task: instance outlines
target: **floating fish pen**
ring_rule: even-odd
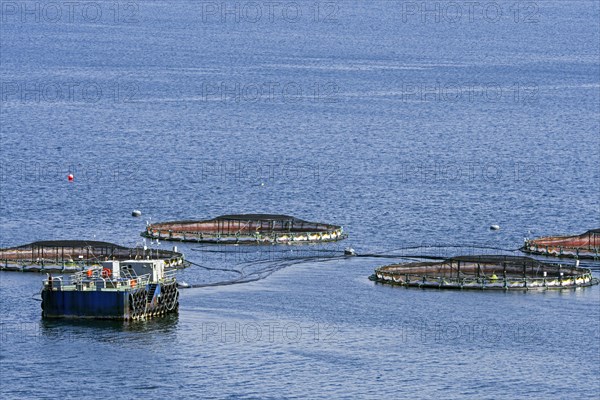
[[[165,268],[181,268],[186,265],[183,255],[175,251],[142,248],[138,247],[134,248],[123,247],[112,243],[96,241],[39,241],[32,243],[15,247],[0,249],[0,270],[7,270],[29,272],[63,272],[67,273],[81,271],[90,267],[98,267],[102,261],[145,260],[164,260]]]
[[[100,262],[100,265],[91,267],[85,271],[75,273],[67,277],[49,275],[44,281],[41,293],[42,301],[42,318],[91,319],[109,319],[129,321],[148,318],[177,312],[179,305],[179,294],[174,270],[165,270],[165,259],[146,259],[144,260],[115,260]]]
[[[525,241],[522,251],[533,254],[548,256],[565,257],[581,259],[600,259],[600,229],[593,229],[579,235],[567,236],[555,236],[543,237]]]
[[[528,257],[512,256],[487,256],[461,256],[449,258],[442,261],[428,262],[415,262],[389,265],[377,268],[370,279],[377,282],[410,287],[450,289],[486,289],[509,290],[558,289],[573,288],[597,284],[598,280],[592,277],[591,269],[542,262]]]
[[[239,215],[226,215],[207,220],[189,221],[176,221],[152,224],[148,225],[142,236],[154,239],[190,242],[227,244],[295,244],[328,242],[341,240],[347,237],[341,226],[307,221],[285,215],[251,214],[241,214]]]

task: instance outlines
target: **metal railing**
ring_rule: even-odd
[[[43,282],[43,288],[50,290],[87,290],[110,289],[122,290],[133,289],[139,287],[143,287],[152,282],[152,274],[147,274],[136,276],[130,275],[119,278],[111,278],[107,276],[102,276],[102,272],[97,273],[98,269],[91,269],[84,271],[75,273],[66,278],[62,276],[53,276],[49,275]],[[174,274],[168,274],[168,280],[175,279]],[[88,271],[93,271],[89,275]]]
[[[572,256],[576,258],[583,257],[592,257],[595,259],[600,259],[600,249],[592,247],[563,246],[561,245],[541,245],[530,241],[526,241],[523,247],[523,250],[535,254],[555,256]]]
[[[478,288],[502,288],[506,289],[517,288],[564,288],[582,286],[587,286],[596,283],[592,275],[591,271],[578,275],[569,275],[538,277],[496,276],[488,276],[474,277],[475,276],[453,277],[428,275],[376,270],[375,275],[377,280],[401,285],[422,287],[425,286],[444,287],[467,288],[471,287]]]
[[[213,233],[189,231],[179,231],[152,229],[146,231],[147,237],[166,240],[197,241],[203,241],[212,240],[216,241],[233,242],[242,240],[245,241],[255,241],[257,242],[264,241],[284,243],[298,241],[306,242],[307,241],[312,241],[316,242],[321,241],[340,240],[346,238],[347,235],[343,233],[343,228],[326,231],[302,232],[270,232],[242,233],[238,232],[232,233]]]

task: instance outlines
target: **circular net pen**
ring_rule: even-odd
[[[15,247],[0,249],[0,270],[7,270],[29,272],[77,272],[93,266],[98,266],[101,261],[117,260],[119,261],[128,260],[161,259],[165,260],[165,266],[169,268],[177,268],[185,266],[183,254],[173,251],[158,249],[150,249],[137,247],[130,248],[106,242],[96,241],[66,241],[40,241]]]
[[[241,214],[237,215],[226,215],[207,220],[187,221],[176,221],[152,224],[148,225],[142,236],[154,239],[177,241],[222,244],[297,244],[330,242],[344,239],[348,236],[343,232],[343,227],[336,225],[305,221],[291,216],[283,215],[259,214]]]
[[[525,241],[522,251],[527,253],[539,255],[550,256],[600,260],[600,229],[593,229],[579,235],[565,236],[555,236],[543,237]]]
[[[573,288],[593,285],[598,283],[597,279],[592,277],[592,273],[590,269],[574,266],[546,263],[527,257],[513,256],[461,256],[449,258],[442,261],[428,262],[415,262],[389,265],[377,268],[370,279],[382,283],[411,287],[428,288],[453,289],[540,290]]]

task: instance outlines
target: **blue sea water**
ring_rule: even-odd
[[[387,259],[310,257],[349,246],[364,254],[425,245],[459,245],[474,253],[473,245],[516,250],[526,236],[582,232],[600,226],[600,4],[596,1],[496,1],[492,2],[402,1],[293,1],[287,2],[203,1],[66,2],[60,1],[1,1],[0,10],[0,243],[3,247],[45,239],[95,239],[136,246],[146,221],[211,217],[226,213],[271,212],[344,225],[350,239],[323,247],[213,248],[178,244],[190,261],[218,268],[238,268],[265,278],[247,284],[182,290],[179,316],[135,324],[42,321],[35,295],[40,290],[42,275],[0,272],[0,394],[2,398],[111,396],[118,398],[200,397],[205,398],[597,398],[600,391],[600,291],[598,286],[567,292],[511,293],[422,291],[375,285],[367,277]],[[232,274],[193,267],[181,273],[179,278],[193,284],[233,280]],[[134,208],[145,213],[140,220],[129,216]],[[502,230],[490,232],[489,224],[499,224]]]

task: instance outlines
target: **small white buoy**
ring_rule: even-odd
[[[131,214],[134,217],[140,217],[142,214],[143,213],[139,210],[133,210]]]
[[[356,253],[354,249],[350,247],[349,247],[344,250],[344,255],[349,256],[356,256]]]
[[[491,225],[490,228],[492,230],[499,230],[500,228],[500,226],[495,224],[493,225]]]

